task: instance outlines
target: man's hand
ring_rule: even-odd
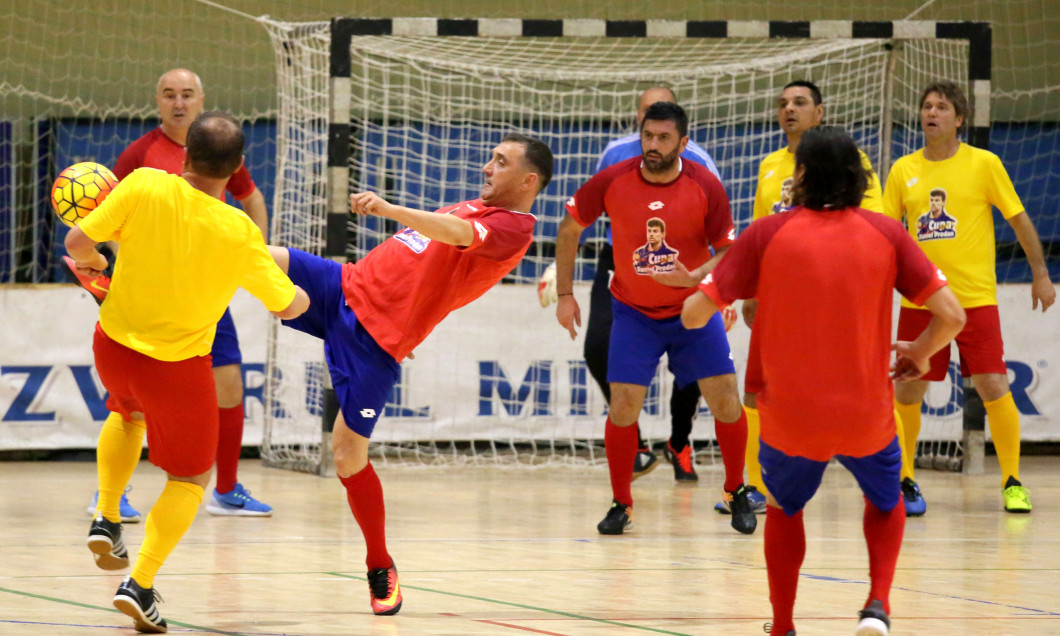
[[[394,206],[383,199],[373,192],[361,192],[350,195],[351,212],[362,216],[369,215],[379,216],[391,218]]]
[[[75,260],[75,268],[78,273],[91,278],[95,278],[102,274],[109,264],[105,256],[98,251],[94,251],[94,255],[86,261],[79,261]]]
[[[910,381],[916,380],[930,369],[929,356],[924,355],[915,350],[912,342],[904,341],[898,341],[892,344],[892,349],[897,353],[891,369],[891,378],[897,382]]]
[[[679,261],[675,261],[675,269],[668,272],[660,273],[654,273],[651,275],[652,279],[659,283],[667,286],[684,288],[697,286],[702,280],[703,276],[695,272],[691,272]]]
[[[1048,276],[1034,276],[1031,288],[1032,302],[1032,310],[1036,310],[1040,300],[1043,314],[1055,302],[1056,296],[1055,288]]]
[[[560,325],[569,331],[572,341],[576,338],[577,333],[575,329],[575,325],[581,327],[580,306],[571,294],[565,294],[558,297],[556,316]]]

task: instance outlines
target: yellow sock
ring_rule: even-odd
[[[120,499],[139,461],[146,427],[143,421],[125,422],[120,414],[111,412],[105,421],[99,435],[97,446],[98,499],[97,510],[102,512],[105,518],[113,522],[120,522]]]
[[[747,423],[747,440],[745,456],[745,464],[748,476],[748,484],[754,486],[763,494],[767,492],[762,479],[761,465],[759,461],[760,439],[761,425],[759,411],[755,408],[744,406]]]
[[[921,404],[903,404],[895,401],[896,422],[899,426],[899,434],[902,445],[902,466],[901,475],[902,479],[908,478],[915,481],[915,463],[917,443],[921,426]]]
[[[1010,475],[1019,481],[1020,445],[1020,424],[1019,413],[1010,391],[998,399],[984,403],[991,435],[1001,468],[1002,488]]]
[[[159,569],[190,527],[204,496],[204,488],[191,483],[170,480],[159,498],[152,507],[146,519],[144,540],[137,557],[131,576],[139,585],[145,588],[153,587],[154,579]]]

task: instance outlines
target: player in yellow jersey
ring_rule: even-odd
[[[259,229],[247,215],[220,200],[229,177],[241,166],[244,140],[239,124],[229,114],[204,112],[189,128],[182,176],[150,168],[136,169],[108,196],[107,200],[69,232],[64,244],[82,275],[98,275],[109,263],[95,248],[98,243],[120,239],[121,255],[95,330],[93,348],[98,375],[109,394],[106,407],[121,418],[108,418],[100,433],[97,451],[99,505],[86,542],[100,569],[115,570],[129,566],[128,552],[123,543],[118,500],[138,463],[146,427],[150,460],[168,474],[166,486],[147,516],[144,540],[132,571],[119,586],[112,603],[133,619],[137,631],[159,633],[168,629],[155,604],[154,579],[160,567],[190,527],[209,484],[217,446],[219,414],[210,353],[217,323],[239,286],[245,288],[281,319],[294,319],[309,307],[309,298],[273,261]]]
[[[760,164],[753,211],[753,220],[791,209],[796,150],[804,133],[820,125],[825,114],[821,91],[812,81],[796,80],[786,85],[777,100],[778,123],[785,133],[788,145],[766,156]],[[752,331],[751,345],[745,374],[744,395],[744,406],[748,422],[748,437],[745,461],[752,500],[757,504],[756,512],[765,513],[764,485],[758,458],[760,422],[757,406],[757,394],[763,389],[758,354],[757,339]],[[867,157],[861,152],[862,163],[870,173],[869,183],[861,203],[862,208],[878,212],[883,212],[880,182]],[[751,327],[757,305],[754,298],[743,302],[742,312],[746,324]],[[720,512],[727,512],[723,502],[714,507]]]
[[[1049,277],[1039,237],[997,155],[961,142],[958,136],[968,122],[968,102],[962,90],[954,82],[942,81],[929,85],[922,93],[920,111],[925,147],[896,161],[888,177],[884,197],[885,213],[899,220],[905,219],[909,232],[930,259],[942,270],[968,317],[966,326],[956,338],[963,377],[970,377],[984,404],[1001,469],[1004,508],[1010,512],[1029,513],[1032,507],[1027,492],[1019,480],[1020,438],[1019,414],[1010,392],[999,321],[996,295],[995,242],[992,207],[997,207],[1013,228],[1034,275],[1031,290],[1033,310],[1041,304],[1043,312],[1055,302],[1055,290]],[[914,450],[921,424],[921,405],[929,382],[945,379],[951,351],[948,346],[931,358],[931,370],[918,381],[896,384],[895,403],[903,421],[907,449]],[[926,311],[903,300],[898,327],[898,338],[922,328]],[[911,462],[903,468],[903,490],[917,489]]]

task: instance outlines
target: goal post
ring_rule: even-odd
[[[535,241],[520,265],[484,298],[461,310],[423,343],[402,377],[373,438],[373,452],[383,461],[544,464],[601,460],[604,402],[583,365],[580,343],[571,344],[548,311],[538,306],[533,284],[553,257],[556,232],[565,201],[591,174],[606,143],[632,131],[637,94],[656,83],[671,86],[690,117],[690,136],[714,157],[731,200],[738,231],[749,224],[759,161],[785,143],[775,123],[775,99],[787,81],[813,79],[825,94],[826,122],[849,129],[883,176],[893,160],[921,146],[917,101],[921,87],[937,78],[965,78],[974,110],[968,141],[983,148],[989,142],[991,29],[989,23],[912,21],[654,21],[391,18],[337,18],[329,22],[292,24],[264,21],[275,48],[280,90],[273,237],[281,244],[337,259],[358,259],[398,229],[382,218],[352,219],[348,209],[349,192],[369,188],[402,205],[426,210],[477,196],[488,151],[508,131],[527,132],[549,143],[557,160],[553,184],[537,198]],[[274,327],[268,351],[263,457],[268,464],[323,473],[328,455],[320,345]],[[651,388],[641,428],[650,439],[665,439],[669,432],[669,376],[661,370]],[[601,221],[585,231],[576,266],[576,290],[584,307],[606,226]],[[927,417],[923,438],[946,439],[959,454],[961,426]],[[692,433],[700,448],[713,438],[712,419],[704,407]],[[739,371],[745,358],[747,330],[738,326],[731,335]]]

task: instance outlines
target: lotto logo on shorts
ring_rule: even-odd
[[[376,417],[376,411],[373,409],[366,409],[361,409],[360,414],[363,418],[370,419]]]

